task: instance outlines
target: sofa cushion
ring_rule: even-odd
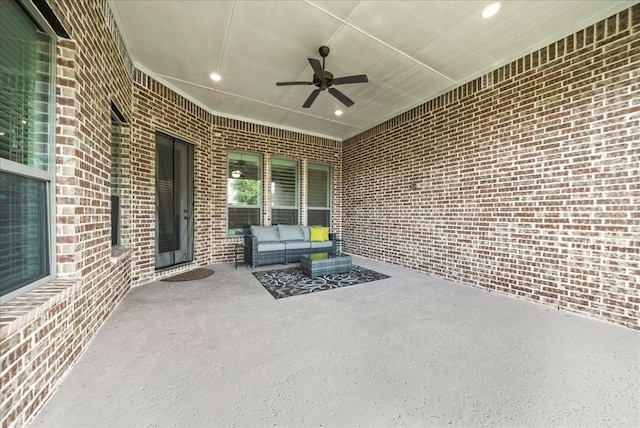
[[[329,227],[313,226],[311,227],[310,228],[310,241],[315,242],[329,241]]]
[[[285,241],[304,240],[304,236],[301,228],[297,225],[284,225],[278,224],[278,229],[280,240]]]
[[[310,233],[309,226],[300,226],[301,229],[303,233],[303,239],[307,241],[311,240],[310,239]]]
[[[259,226],[253,225],[250,227],[251,235],[256,237],[258,242],[269,241],[279,241],[280,239],[278,232],[277,226]]]
[[[333,242],[331,241],[312,241],[310,242],[312,250],[314,248],[330,248],[333,246]]]
[[[279,241],[259,241],[257,250],[258,252],[273,251],[284,251],[285,249],[285,244]]]
[[[309,241],[299,240],[292,240],[290,241],[282,241],[285,245],[287,250],[292,249],[310,249],[310,243]]]

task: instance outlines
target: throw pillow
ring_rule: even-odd
[[[321,242],[328,241],[329,239],[329,227],[325,227],[313,226],[314,227],[310,227],[310,241],[315,242]]]

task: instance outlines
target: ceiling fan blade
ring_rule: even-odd
[[[320,89],[313,90],[303,105],[303,108],[309,108],[315,100],[321,91]]]
[[[278,82],[277,81],[276,86],[298,85],[311,85],[314,83],[312,82]]]
[[[317,76],[321,79],[319,80],[324,80],[325,78],[325,74],[322,65],[321,65],[319,60],[314,58],[308,58],[309,63],[312,67],[315,74]]]
[[[333,84],[336,85],[342,84],[357,83],[363,83],[368,82],[368,79],[366,75],[362,74],[363,75],[358,75],[350,76],[335,78],[333,80]]]
[[[327,90],[336,98],[348,107],[353,106],[354,102],[344,94],[335,88],[332,87]]]

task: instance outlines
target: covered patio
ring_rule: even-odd
[[[635,1],[565,2],[507,2],[491,28],[480,14],[484,2],[327,2],[323,1],[265,2],[220,1],[4,0],[0,2],[0,95],[0,342],[1,426],[446,426],[639,426],[640,328],[640,66],[640,3]],[[327,226],[358,264],[389,276],[366,284],[275,300],[246,268],[233,269],[250,226]],[[462,41],[497,40],[506,45],[535,9],[542,18],[553,15],[552,3],[564,13],[552,18],[564,31],[547,33],[532,25],[541,38],[512,56],[476,69],[473,57],[444,51],[442,66],[456,72],[445,90],[432,85],[417,60],[427,39],[438,51],[452,29]],[[357,102],[339,117],[329,102],[345,103],[330,95],[301,107],[309,92],[285,94],[277,82],[307,79],[320,72],[313,54],[332,45],[331,70],[341,77],[363,72],[370,81],[347,91]],[[379,7],[389,36],[402,35],[410,48],[397,47],[365,29],[378,22],[368,8]],[[425,38],[405,25],[410,17],[417,30],[432,30],[425,18],[444,24],[432,7],[458,24]],[[206,266],[216,270],[212,276],[197,281],[170,283],[164,279]],[[208,103],[232,99],[230,108],[250,101],[263,116],[246,115]],[[301,43],[298,16],[323,31]],[[385,97],[396,92],[413,100],[403,107],[391,108]],[[178,54],[219,61],[198,69]],[[227,56],[198,52],[203,40]],[[273,39],[276,33],[291,47],[287,55]],[[355,46],[350,31],[376,49]],[[463,58],[474,67],[463,73],[454,60]],[[198,76],[189,80],[177,72],[184,65]],[[148,66],[145,61],[175,67],[175,73]],[[221,71],[225,78],[214,84],[210,72]],[[153,55],[145,43],[154,43],[163,51]],[[270,58],[256,63],[249,50]],[[188,35],[190,44],[174,38],[177,32]],[[364,61],[347,67],[350,56]],[[453,43],[475,53],[469,43]],[[247,99],[263,91],[269,98]],[[246,59],[234,67],[233,57]]]
[[[213,264],[214,276],[190,282],[156,282],[132,289],[97,334],[90,346],[30,426],[34,427],[217,426],[347,427],[366,426],[523,426],[630,427],[640,425],[640,362],[638,358],[639,335],[633,330],[476,288],[461,285],[388,264],[354,256],[354,263],[390,276],[384,280],[275,300],[244,266],[235,270],[232,263]]]

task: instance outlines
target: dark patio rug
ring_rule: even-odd
[[[265,271],[252,272],[255,277],[269,292],[276,299],[311,293],[321,291],[349,286],[389,278],[389,276],[367,269],[353,265],[350,271],[346,273],[328,275],[311,278],[302,272],[299,267]]]

